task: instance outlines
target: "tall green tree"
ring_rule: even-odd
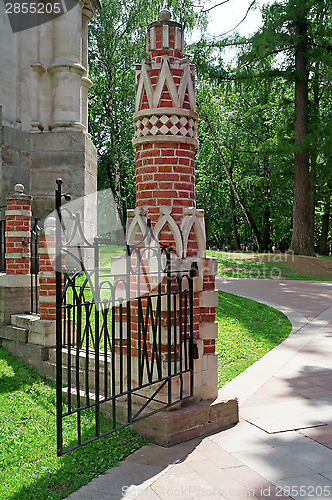
[[[324,0],[281,0],[263,8],[263,26],[255,35],[247,39],[234,36],[230,39],[216,40],[208,43],[204,40],[194,48],[195,57],[202,76],[220,84],[230,81],[237,82],[245,81],[254,85],[261,81],[266,81],[271,87],[274,80],[284,81],[293,96],[293,132],[290,136],[285,120],[283,133],[274,129],[269,131],[278,134],[280,165],[281,171],[283,157],[293,155],[293,228],[290,248],[295,254],[314,255],[314,226],[315,186],[317,179],[317,172],[325,170],[317,167],[318,163],[328,163],[328,155],[322,151],[331,148],[331,143],[326,137],[326,124],[331,106],[321,106],[325,96],[330,90],[327,77],[331,66],[331,5]],[[240,55],[236,68],[225,68],[223,64],[223,51],[228,46],[238,47]],[[267,188],[265,199],[268,203],[269,193]],[[268,221],[268,211],[266,211],[266,221]],[[272,139],[266,136],[267,143]],[[271,102],[271,95],[267,98]],[[316,70],[319,65],[320,71]]]
[[[331,49],[330,38],[325,26],[330,24],[331,5],[323,0],[285,0],[276,3],[264,10],[264,22],[262,30],[254,36],[250,54],[253,59],[257,57],[262,60],[272,53],[283,54],[283,66],[279,65],[274,73],[282,76],[290,82],[294,82],[294,183],[293,206],[293,230],[290,248],[295,254],[314,255],[314,227],[313,220],[314,206],[315,162],[312,163],[310,173],[310,156],[317,158],[317,143],[313,142],[313,137],[310,133],[314,126],[319,126],[314,114],[310,112],[310,108],[316,105],[313,99],[310,103],[310,86],[324,86],[324,82],[318,80],[314,70],[319,61],[328,62],[328,54]]]

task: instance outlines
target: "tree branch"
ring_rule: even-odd
[[[222,151],[220,147],[219,142],[216,136],[208,117],[202,108],[202,107],[197,99],[197,105],[200,112],[205,122],[210,133],[216,148],[219,157],[225,173],[228,180],[236,198],[247,221],[254,236],[257,245],[260,251],[262,248],[262,240],[259,232],[254,220],[252,216],[239,193],[237,188],[233,180],[227,165]]]
[[[202,8],[201,13],[205,13],[210,11],[215,8],[226,3],[230,1],[231,0],[225,0],[209,8],[203,10]]]
[[[256,0],[253,0],[249,6],[244,16],[238,24],[233,28],[232,29],[225,32],[217,36],[223,36],[235,30],[246,18],[251,8],[256,2]]]

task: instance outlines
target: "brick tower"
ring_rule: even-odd
[[[198,147],[195,84],[195,69],[188,59],[183,58],[184,39],[182,26],[172,20],[169,11],[163,10],[160,14],[160,20],[149,25],[146,40],[148,57],[136,69],[136,107],[134,116],[135,132],[133,143],[136,150],[136,210],[129,211],[128,216],[127,239],[129,243],[133,242],[137,233],[146,227],[146,218],[150,219],[156,238],[163,243],[172,243],[176,265],[189,270],[192,261],[197,261],[200,275],[194,279],[194,336],[198,349],[198,358],[194,363],[194,392],[196,399],[216,399],[218,392],[218,363],[215,351],[215,339],[218,333],[218,326],[215,320],[215,310],[218,298],[215,288],[215,276],[217,272],[217,260],[206,257],[204,211],[196,209],[195,194],[195,151]]]

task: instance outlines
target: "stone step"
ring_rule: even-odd
[[[41,365],[40,371],[49,379],[55,382],[56,380],[56,364],[49,361],[43,361]]]
[[[20,343],[27,343],[28,341],[28,330],[25,328],[10,325],[6,325],[1,327],[0,338]]]
[[[11,320],[12,326],[19,328],[25,328],[28,332],[28,337],[27,342],[38,345],[50,347],[50,346],[54,346],[56,342],[55,337],[55,321],[49,321],[40,319],[39,315],[33,314],[16,314],[11,316]]]
[[[86,366],[87,353],[85,349],[79,349],[79,367],[84,370]],[[95,356],[94,351],[90,350],[88,353],[89,370],[95,371]],[[76,368],[76,361],[77,351],[75,346],[71,348],[71,355],[70,353],[71,361],[71,366]],[[68,349],[63,347],[62,352],[62,361],[65,366],[69,365],[68,364]],[[104,372],[105,358],[104,353],[100,353],[99,361],[99,365],[100,371]],[[49,360],[56,363],[56,349],[51,348],[49,352]],[[110,371],[111,355],[107,355],[108,370]]]
[[[29,329],[30,325],[34,322],[40,320],[40,319],[39,315],[33,314],[15,314],[11,316],[11,324],[18,327],[25,328]]]
[[[11,353],[17,358],[30,365],[37,369],[37,371],[40,371],[42,363],[48,359],[48,349],[47,347],[34,344],[19,342],[3,338],[1,340],[2,347]]]

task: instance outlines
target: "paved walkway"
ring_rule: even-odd
[[[332,283],[244,279],[217,279],[217,285],[219,289],[261,301],[282,310],[292,320],[293,330],[289,338],[224,387],[221,391],[239,397],[241,422],[233,428],[166,449],[153,445],[146,446],[134,453],[118,466],[94,480],[70,496],[69,500],[109,500],[125,498],[160,499],[188,499],[217,498],[227,500],[253,498],[276,500],[288,498],[299,499],[317,499],[332,498]]]

